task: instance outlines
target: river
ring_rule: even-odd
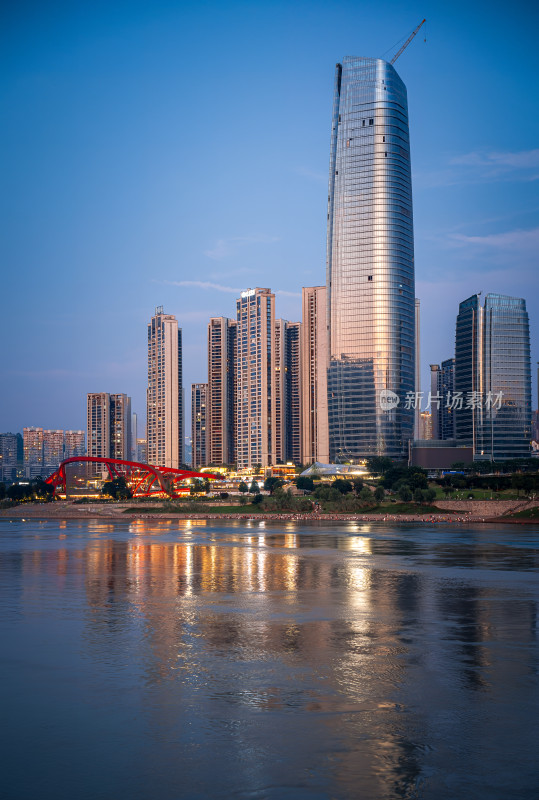
[[[279,800],[431,798],[435,800],[522,800],[539,797],[539,526],[267,522],[142,521],[119,523],[76,521],[0,520],[0,617],[2,797],[12,800],[204,799]]]

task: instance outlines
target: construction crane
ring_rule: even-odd
[[[427,21],[424,18],[421,23],[418,25],[395,55],[390,62],[391,65],[393,65],[399,57],[408,46],[423,25]]]

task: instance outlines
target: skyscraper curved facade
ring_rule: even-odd
[[[414,393],[415,341],[414,321],[415,301],[413,224],[409,137],[406,87],[392,66],[381,59],[348,57],[336,69],[332,126],[328,201],[327,280],[329,354],[328,377],[328,417],[331,460],[356,460],[372,455],[384,455],[396,458],[405,457],[413,434],[414,410],[408,398]]]

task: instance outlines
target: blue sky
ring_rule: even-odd
[[[206,325],[210,315],[234,316],[237,290],[261,284],[277,291],[277,316],[301,319],[301,286],[325,283],[326,198],[334,65],[346,55],[384,56],[426,16],[427,24],[395,65],[408,88],[413,170],[417,295],[422,301],[421,357],[425,389],[430,365],[453,355],[457,303],[478,290],[525,296],[531,321],[533,390],[539,353],[539,199],[538,8],[531,3],[471,2],[228,2],[28,2],[3,4],[1,24],[2,162],[2,391],[0,395],[0,430],[21,430],[25,424],[56,428],[84,428],[88,391],[127,392],[140,419],[145,418],[146,326],[157,304],[177,316],[184,335],[184,384],[188,401],[192,382],[206,380]]]

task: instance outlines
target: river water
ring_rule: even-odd
[[[2,797],[20,800],[227,798],[287,800],[409,798],[505,800],[539,798],[539,526],[476,525],[472,527],[410,524],[180,521],[119,523],[1,520],[0,525],[0,592]]]

